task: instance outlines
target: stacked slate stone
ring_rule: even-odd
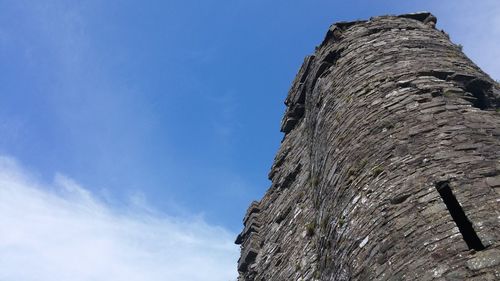
[[[258,254],[258,250],[260,246],[259,231],[260,228],[259,213],[260,210],[258,201],[254,201],[249,208],[244,218],[243,222],[245,227],[241,234],[237,238],[235,244],[242,244],[242,250],[241,257],[238,262],[238,272],[246,272],[251,273],[253,268],[250,267]]]
[[[428,12],[396,16],[382,16],[363,21],[337,23],[331,26],[324,40],[313,55],[305,59],[286,99],[287,109],[281,126],[285,135],[270,172],[271,187],[260,201],[252,204],[244,220],[245,228],[236,241],[242,248],[238,269],[242,280],[500,280],[500,86],[464,55],[460,47],[452,43],[445,32],[435,29],[436,18]]]

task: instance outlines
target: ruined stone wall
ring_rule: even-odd
[[[446,33],[435,29],[436,18],[427,12],[409,15],[376,17],[366,21],[338,23],[330,27],[326,37],[314,54],[305,59],[286,99],[287,110],[281,126],[285,135],[269,175],[272,185],[260,201],[252,203],[244,219],[245,228],[235,241],[242,246],[238,269],[242,280],[499,280],[500,276],[500,139],[500,87],[463,54],[459,47],[451,43]]]

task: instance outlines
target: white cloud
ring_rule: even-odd
[[[225,281],[235,280],[238,248],[233,244],[234,234],[222,228],[210,225],[199,218],[176,218],[147,211],[143,208],[124,211],[118,211],[97,199],[87,190],[72,180],[59,174],[52,184],[43,184],[20,166],[12,158],[0,157],[0,280],[5,281],[119,281],[153,281],[157,280],[168,281]]]

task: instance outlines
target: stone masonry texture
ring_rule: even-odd
[[[317,47],[313,55],[306,57],[292,85],[285,102],[287,106],[281,129],[285,134],[269,175],[272,184],[262,199],[251,204],[244,218],[244,229],[235,241],[242,246],[238,268],[240,281],[333,280],[500,280],[500,86],[463,54],[460,47],[452,43],[445,32],[435,28],[436,18],[428,12],[396,16],[381,16],[362,21],[336,23],[330,27],[323,42]]]

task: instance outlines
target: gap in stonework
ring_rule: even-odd
[[[486,249],[485,248],[477,234],[474,229],[472,224],[466,215],[463,209],[456,198],[452,191],[448,181],[444,181],[436,183],[436,188],[439,193],[458,228],[461,234],[469,249],[473,249],[478,251]]]

